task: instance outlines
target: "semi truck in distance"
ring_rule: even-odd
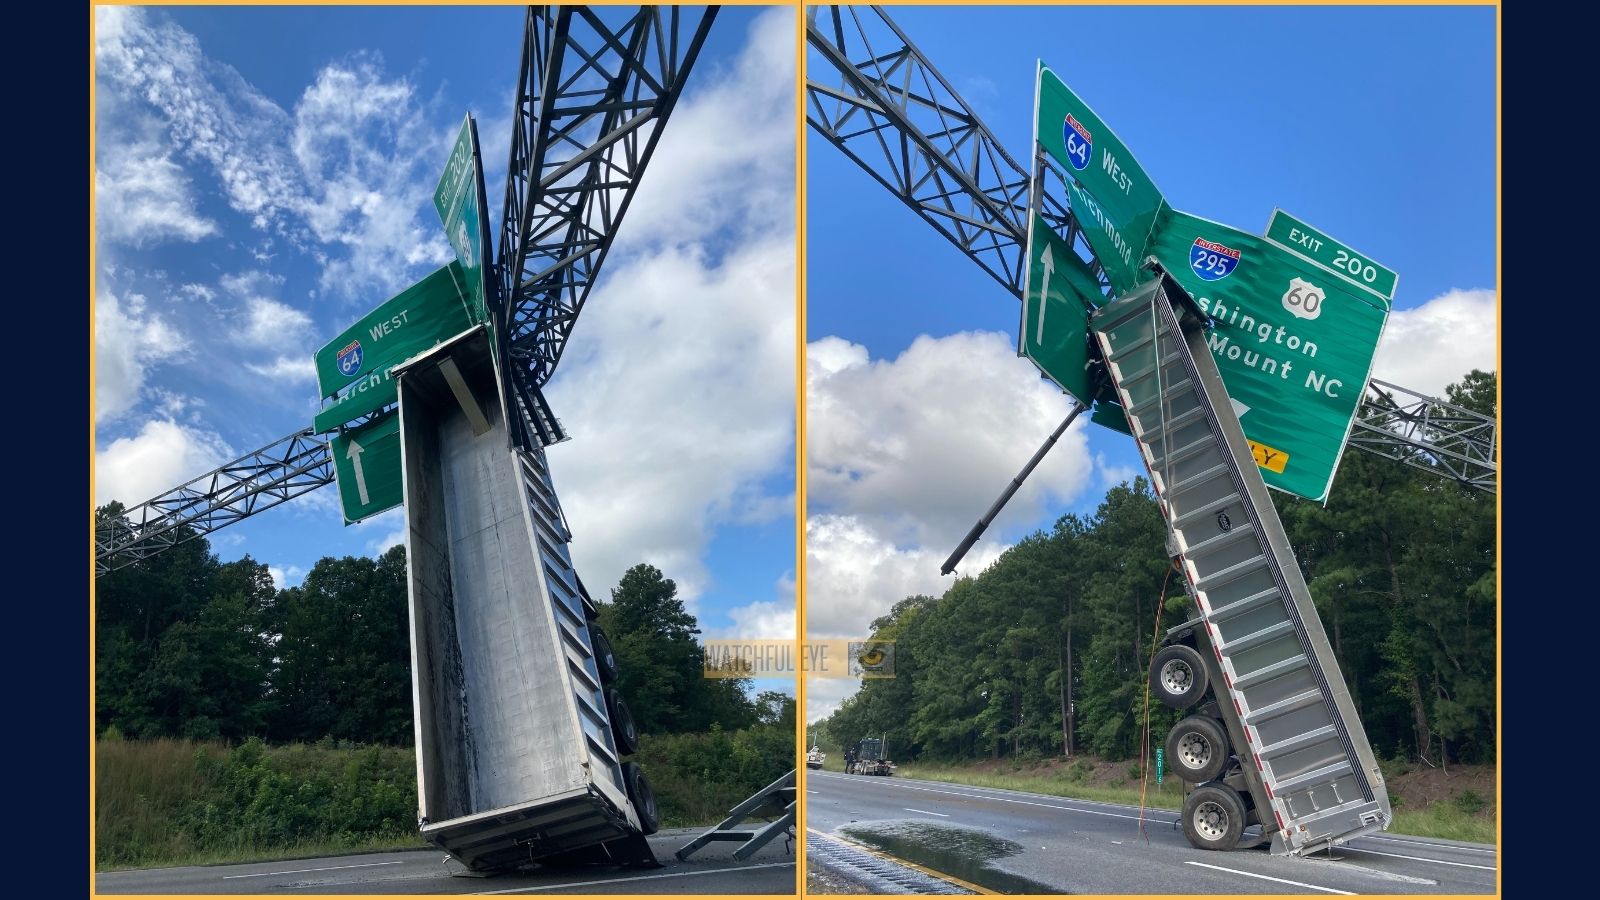
[[[883,738],[866,738],[855,744],[847,754],[846,769],[848,774],[883,776],[891,776],[895,769],[894,763],[886,757],[886,737]]]
[[[1145,464],[1198,615],[1168,632],[1149,669],[1151,693],[1168,707],[1189,713],[1167,735],[1164,754],[1173,771],[1194,787],[1185,800],[1180,821],[1187,838],[1196,848],[1223,850],[1269,842],[1273,853],[1303,855],[1387,828],[1393,816],[1384,781],[1295,557],[1206,343],[1207,318],[1181,286],[1163,274],[1094,313],[1090,327]],[[1260,835],[1244,835],[1255,824]]]

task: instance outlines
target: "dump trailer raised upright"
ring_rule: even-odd
[[[1200,617],[1173,631],[1151,665],[1152,691],[1170,707],[1195,710],[1169,733],[1166,756],[1176,773],[1199,786],[1186,799],[1181,820],[1186,834],[1197,848],[1227,850],[1239,845],[1245,825],[1259,823],[1274,853],[1304,854],[1386,828],[1393,818],[1383,779],[1293,553],[1205,341],[1206,319],[1179,285],[1164,274],[1094,313],[1091,326],[1131,431],[1139,446]]]
[[[567,546],[570,536],[555,498],[543,451],[525,452],[512,447],[485,330],[480,326],[396,368],[399,386],[420,823],[421,835],[474,871],[506,870],[532,861],[655,863],[644,835],[656,830],[655,802],[636,764],[620,759],[636,747],[631,717],[609,682],[616,665],[592,621],[596,610],[576,577]]]

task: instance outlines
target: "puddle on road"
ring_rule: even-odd
[[[1013,894],[1059,894],[1059,889],[996,868],[992,863],[1019,853],[1024,849],[1020,844],[982,831],[924,822],[889,822],[846,825],[838,830],[845,837],[894,856],[1002,893]]]

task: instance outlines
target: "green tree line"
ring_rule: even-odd
[[[1001,756],[1038,757],[1087,753],[1114,760],[1140,756],[1145,728],[1147,667],[1155,635],[1194,616],[1196,607],[1166,555],[1164,522],[1145,478],[1112,488],[1092,516],[1069,515],[1018,542],[978,576],[958,578],[941,596],[907,596],[872,624],[874,636],[895,641],[895,678],[869,680],[816,728],[823,742],[840,747],[870,735],[886,735],[894,758],[952,761]],[[1379,755],[1432,762],[1494,762],[1496,725],[1496,496],[1363,452],[1344,455],[1328,507],[1280,494],[1273,496],[1370,739]],[[1493,416],[1498,394],[1494,374],[1474,371],[1446,391],[1451,403]],[[1148,706],[1152,746],[1161,742],[1177,715],[1153,702]]]
[[[378,557],[323,557],[297,587],[276,589],[266,565],[247,557],[223,563],[198,536],[138,564],[96,579],[96,711],[98,728],[124,737],[238,741],[257,736],[272,744],[331,740],[395,746],[413,744],[405,548],[397,546]],[[733,731],[759,726],[794,732],[794,698],[770,691],[751,698],[747,679],[705,679],[698,624],[678,596],[676,583],[653,566],[641,563],[627,571],[607,602],[600,602],[600,623],[612,641],[620,666],[619,687],[644,735]],[[100,516],[119,516],[123,508],[113,503],[97,511]],[[773,777],[793,765],[786,754]]]

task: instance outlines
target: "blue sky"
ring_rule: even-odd
[[[1476,8],[1192,8],[889,7],[890,15],[974,108],[1015,159],[1030,157],[1036,59],[1042,59],[1116,131],[1176,208],[1261,234],[1274,207],[1283,208],[1400,272],[1399,288],[1374,375],[1433,394],[1473,367],[1495,367],[1495,10]],[[937,564],[1066,412],[1068,403],[1014,353],[1019,306],[1002,288],[823,139],[807,132],[809,432],[808,614],[812,633],[857,634],[904,594],[943,590]],[[1125,436],[1076,425],[979,545],[962,571],[977,572],[1011,542],[1069,512],[1091,513],[1108,486],[1142,469]],[[807,718],[824,715],[854,684],[811,682]]]
[[[524,18],[523,8],[166,8],[97,9],[97,501],[137,502],[308,424],[317,404],[310,354],[355,319],[450,258],[430,199],[464,112],[479,119],[492,221],[498,221]],[[603,595],[629,564],[651,560],[677,581],[707,633],[778,637],[792,630],[794,559],[793,488],[793,12],[723,8],[548,393],[573,440],[549,450],[553,473],[575,535],[574,554],[590,588]],[[247,554],[270,565],[281,584],[296,584],[323,555],[374,554],[399,541],[403,523],[397,511],[345,528],[330,487],[213,534],[212,547],[225,560]]]

